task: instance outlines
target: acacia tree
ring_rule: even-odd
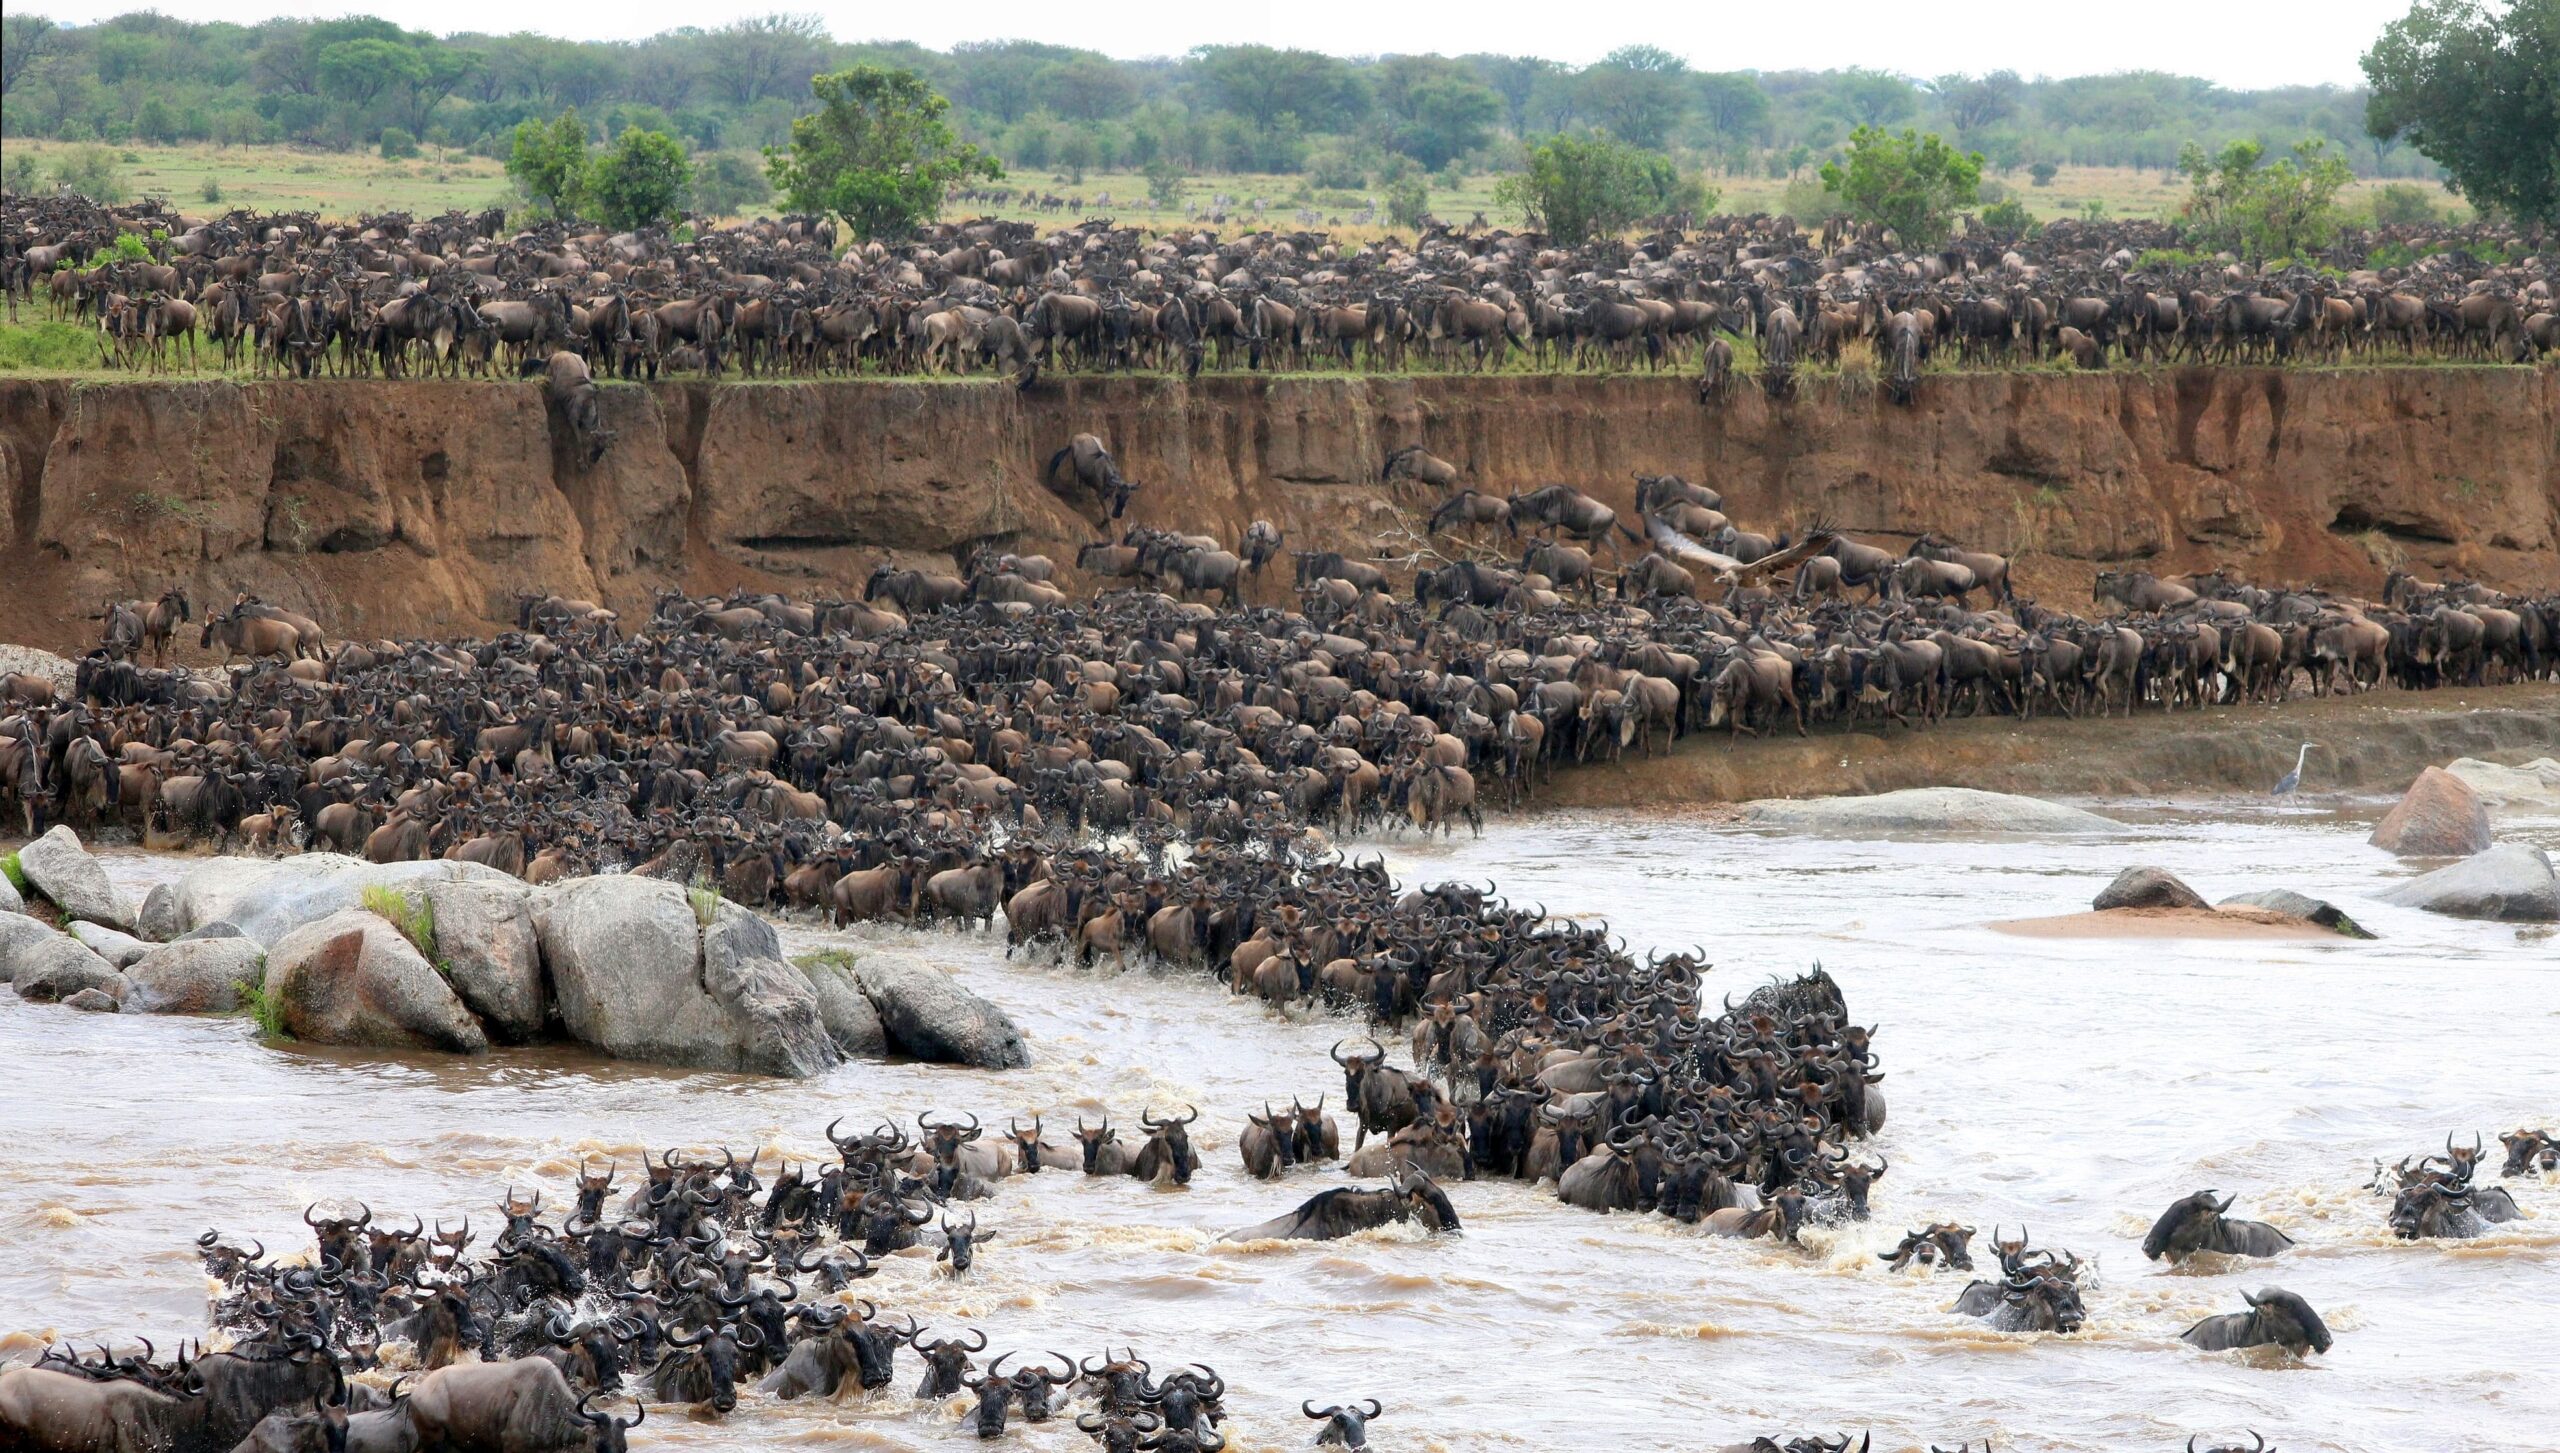
[[[1976,201],[1983,160],[1981,154],[1960,152],[1934,133],[1924,135],[1908,128],[1898,134],[1876,127],[1860,126],[1851,135],[1844,161],[1826,162],[1819,173],[1827,193],[1837,197],[1855,218],[1893,229],[1908,248],[1933,248],[1950,234],[1956,212]]]
[[[769,176],[793,210],[841,215],[857,239],[899,239],[937,213],[950,186],[973,179],[1001,180],[1002,165],[973,144],[960,142],[946,118],[950,104],[913,71],[865,64],[811,79],[819,110],[793,121],[789,147],[766,149]]]
[[[2353,178],[2345,159],[2329,154],[2323,140],[2297,142],[2292,156],[2265,165],[2265,149],[2254,140],[2234,140],[2213,156],[2191,142],[2181,151],[2180,166],[2191,182],[2191,193],[2182,209],[2190,238],[2209,247],[2232,249],[2254,264],[2274,257],[2297,257],[2329,246],[2340,224],[2335,197]]]
[[[667,133],[635,127],[624,131],[611,149],[593,158],[586,183],[586,197],[602,220],[618,230],[637,230],[673,218],[691,181],[691,168],[682,146]]]
[[[567,216],[576,210],[589,171],[587,126],[573,107],[548,124],[529,117],[515,127],[507,173],[530,201],[554,216]]]
[[[2526,219],[2560,220],[2560,0],[2512,0],[2499,12],[2471,0],[2419,0],[2406,17],[2389,25],[2361,63],[2372,88],[2364,124],[2377,139],[2403,139],[2445,168],[2452,188],[2474,201]]]
[[[1519,212],[1559,242],[1569,245],[1622,232],[1644,218],[1686,212],[1694,215],[1712,209],[1718,194],[1680,175],[1667,156],[1638,148],[1605,133],[1582,135],[1559,134],[1531,148],[1523,172],[1504,178],[1494,191],[1496,204]]]

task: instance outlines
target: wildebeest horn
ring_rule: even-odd
[[[219,1239],[218,1231],[210,1229],[198,1238],[196,1244],[201,1248],[210,1249],[218,1243]]]
[[[1312,1420],[1321,1420],[1330,1418],[1341,1410],[1338,1405],[1319,1411],[1314,1408],[1311,1401],[1302,1401],[1302,1414]]]
[[[1371,1420],[1376,1420],[1382,1416],[1383,1408],[1382,1403],[1373,1398],[1368,1401],[1369,1411],[1364,1415]]]

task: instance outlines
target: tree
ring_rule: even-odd
[[[403,88],[423,76],[423,63],[417,51],[405,44],[372,37],[334,43],[317,56],[317,76],[323,93],[360,111],[370,108],[377,99],[396,88]]]
[[[17,14],[0,15],[0,97],[8,94],[48,52],[59,37],[55,23],[43,17]]]
[[[748,208],[768,200],[772,191],[762,168],[751,158],[731,151],[703,156],[693,167],[689,209],[712,218],[742,214]]]
[[[1428,215],[1428,192],[1424,176],[1419,171],[1410,171],[1387,182],[1383,190],[1390,223],[1396,227],[1419,230]]]
[[[1709,130],[1720,137],[1741,143],[1756,140],[1768,130],[1771,112],[1770,99],[1756,77],[1744,72],[1698,74],[1694,79],[1698,108]]]
[[[1158,208],[1168,210],[1180,207],[1183,201],[1188,179],[1183,169],[1169,158],[1159,155],[1144,167],[1150,201]]]
[[[1834,98],[1842,113],[1858,127],[1879,128],[1909,116],[1916,108],[1917,102],[1912,86],[1900,76],[1859,68],[1850,68],[1840,73],[1833,85]]]
[[[2191,192],[2181,211],[2191,241],[2206,247],[2236,251],[2253,264],[2271,258],[2301,256],[2327,247],[2334,239],[2339,223],[2336,195],[2354,178],[2344,158],[2329,154],[2325,140],[2297,142],[2292,155],[2269,165],[2258,141],[2234,140],[2212,157],[2192,142],[2181,149],[2180,168],[2190,180]]]
[[[1684,179],[1666,156],[1634,147],[1617,138],[1598,133],[1583,135],[1558,134],[1530,148],[1523,172],[1503,179],[1494,192],[1497,205],[1519,212],[1559,242],[1569,245],[1622,232],[1644,218],[1677,213],[1701,214],[1713,208],[1717,196],[1693,180]]]
[[[1101,55],[1083,54],[1044,67],[1037,75],[1037,95],[1058,115],[1084,121],[1094,121],[1121,115],[1131,108],[1136,96],[1135,84],[1117,63]]]
[[[2375,223],[2383,226],[2432,223],[2439,220],[2437,211],[2424,187],[2406,183],[2393,183],[2377,188],[2371,200]]]
[[[1924,136],[1909,128],[1897,134],[1876,127],[1860,126],[1850,136],[1845,166],[1838,160],[1826,163],[1819,172],[1827,193],[1838,198],[1854,217],[1891,228],[1910,250],[1933,248],[1949,235],[1956,211],[1975,202],[1984,159],[1978,154],[1959,152],[1934,133]]]
[[[951,53],[957,76],[954,92],[959,101],[1010,126],[1032,111],[1038,103],[1041,71],[1057,63],[1072,58],[1075,53],[1067,48],[1022,40],[965,42],[954,46]]]
[[[1379,67],[1378,103],[1391,119],[1388,144],[1433,171],[1483,145],[1503,107],[1502,99],[1458,64],[1433,56],[1395,56]]]
[[[1503,102],[1505,124],[1517,136],[1528,132],[1532,96],[1541,82],[1562,72],[1563,67],[1558,63],[1532,57],[1480,54],[1464,57],[1465,61]]]
[[[974,145],[959,141],[946,118],[950,104],[913,71],[864,64],[813,78],[811,87],[821,109],[793,120],[789,147],[766,149],[769,176],[794,210],[840,214],[858,239],[900,239],[937,213],[950,186],[973,179],[1000,180],[1002,165]]]
[[[673,218],[685,197],[691,177],[691,168],[681,144],[664,132],[633,127],[622,132],[611,148],[591,159],[583,191],[587,202],[607,225],[619,231],[636,231]]]
[[[2031,184],[2036,187],[2049,187],[2058,173],[2058,164],[2046,159],[2039,159],[2029,165]]]
[[[2365,109],[2365,127],[2376,138],[2405,138],[2415,149],[2444,167],[2451,187],[2469,200],[2529,220],[2560,221],[2560,0],[2511,0],[2500,13],[2472,0],[2418,0],[2407,16],[2389,25],[2361,63],[2373,90]]]
[[[1580,85],[1585,111],[1621,139],[1642,149],[1660,148],[1684,115],[1692,94],[1683,60],[1656,47],[1632,44],[1612,52],[1581,73]]]
[[[828,37],[822,20],[814,15],[777,13],[737,21],[705,36],[703,44],[708,62],[704,74],[711,85],[733,103],[747,105],[769,97],[784,97],[796,92],[823,62]]]
[[[2015,114],[2023,85],[2015,71],[2000,71],[1978,78],[1960,74],[1939,77],[1931,86],[1958,135],[1966,137]]]
[[[1358,76],[1339,59],[1312,51],[1245,45],[1203,48],[1193,53],[1197,67],[1218,103],[1262,129],[1272,128],[1283,114],[1326,118],[1346,124],[1365,117],[1370,95]]]
[[[529,118],[515,126],[507,171],[519,189],[539,208],[555,216],[568,216],[577,208],[588,171],[588,131],[573,107],[548,124]]]

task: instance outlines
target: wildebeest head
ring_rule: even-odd
[[[2431,1178],[2408,1186],[2398,1193],[2387,1220],[2397,1238],[2409,1240],[2475,1235],[2476,1220],[2471,1213],[2469,1191]]]
[[[1166,1426],[1178,1430],[1202,1430],[1212,1427],[1225,1417],[1221,1402],[1225,1388],[1224,1379],[1205,1364],[1197,1364],[1167,1376],[1157,1395]]]
[[[1075,1133],[1080,1143],[1084,1171],[1088,1175],[1105,1174],[1102,1164],[1106,1147],[1117,1149],[1117,1132],[1106,1118],[1099,1126],[1088,1127],[1079,1119]]]
[[[2331,1349],[2333,1338],[2319,1315],[2301,1296],[2279,1288],[2268,1287],[2253,1295],[2244,1293],[2244,1299],[2250,1306],[2264,1340],[2297,1352],[2307,1349],[2322,1353]]]
[[[973,1265],[975,1244],[996,1239],[996,1232],[979,1232],[976,1217],[972,1211],[965,1226],[955,1227],[945,1218],[942,1223],[947,1242],[935,1259],[939,1262],[948,1262],[951,1275],[958,1276],[967,1274]]]
[[[2237,1197],[2215,1201],[2215,1190],[2204,1190],[2182,1198],[2169,1206],[2155,1222],[2142,1243],[2142,1250],[2147,1259],[2159,1260],[2165,1253],[2176,1260],[2195,1250],[2202,1249],[2211,1241],[2213,1224],[2231,1207]]]
[[[965,1377],[971,1369],[971,1354],[985,1350],[988,1341],[984,1330],[972,1330],[974,1342],[961,1338],[915,1339],[912,1344],[926,1363],[926,1370],[915,1394],[920,1399],[936,1399],[954,1395],[963,1389]]]
[[[1034,1124],[1027,1133],[1013,1120],[1008,1121],[1008,1138],[1014,1141],[1018,1171],[1025,1174],[1035,1174],[1042,1168],[1041,1153],[1043,1130],[1042,1118],[1036,1115]]]
[[[586,1403],[599,1393],[592,1391],[578,1399],[576,1412],[593,1430],[589,1453],[627,1453],[627,1431],[645,1422],[645,1404],[635,1400],[635,1416],[626,1423],[610,1414],[590,1411]]]
[[[2511,1133],[2502,1133],[2499,1137],[2508,1154],[2500,1176],[2511,1177],[2537,1172],[2547,1175],[2560,1170],[2560,1141],[2546,1131],[2520,1129]]]
[[[208,1230],[196,1242],[206,1275],[227,1284],[236,1284],[251,1266],[264,1257],[263,1241],[253,1241],[253,1250],[245,1251],[223,1243],[217,1230]]]
[[[2185,1453],[2280,1453],[2279,1449],[2267,1445],[2261,1435],[2251,1431],[2253,1443],[2248,1449],[2236,1444],[2220,1444],[2200,1451],[2196,1446],[2197,1435],[2191,1435]]]
[[[1139,1453],[1142,1448],[1153,1452],[1161,1448],[1161,1443],[1140,1441],[1164,1427],[1162,1420],[1152,1413],[1141,1411],[1126,1414],[1094,1411],[1077,1415],[1075,1426],[1094,1441],[1101,1453]]]
[[[1969,1241],[1974,1229],[1953,1223],[1937,1223],[1918,1231],[1908,1232],[1893,1252],[1878,1254],[1878,1258],[1899,1271],[1916,1266],[1949,1270],[1971,1270],[1973,1265],[1969,1252]]]
[[[664,1338],[671,1349],[658,1367],[657,1392],[665,1400],[708,1404],[717,1413],[726,1414],[736,1406],[736,1384],[741,1350],[759,1350],[762,1346],[761,1334],[750,1328],[722,1327],[704,1329],[689,1340],[673,1329]]]
[[[1197,1108],[1186,1105],[1187,1115],[1160,1120],[1142,1109],[1141,1123],[1148,1133],[1148,1140],[1139,1153],[1138,1170],[1142,1179],[1168,1180],[1174,1184],[1187,1186],[1197,1166],[1197,1158],[1187,1134],[1187,1126],[1199,1118]]]
[[[964,1386],[977,1396],[977,1404],[973,1420],[977,1436],[988,1441],[1003,1436],[1012,1399],[1011,1383],[1000,1373],[1002,1363],[1014,1354],[999,1354],[982,1375],[964,1373],[961,1380]]]
[[[1362,1448],[1367,1446],[1366,1425],[1382,1416],[1383,1406],[1376,1399],[1368,1399],[1365,1404],[1355,1403],[1349,1407],[1333,1406],[1319,1410],[1309,1401],[1302,1402],[1302,1414],[1323,1424],[1315,1439],[1316,1445]]]

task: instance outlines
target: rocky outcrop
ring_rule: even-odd
[[[282,1026],[295,1037],[325,1044],[478,1053],[489,1048],[486,1034],[451,987],[400,930],[373,913],[357,907],[297,927],[277,941],[268,957],[263,991],[276,1003]]]
[[[2201,909],[2210,906],[2203,897],[2167,870],[2155,867],[2131,867],[2122,871],[2091,903],[2095,911],[2150,908]]]
[[[18,850],[19,865],[31,888],[59,908],[66,917],[130,931],[136,924],[135,908],[110,881],[103,867],[90,856],[69,825],[59,825]]]
[[[84,920],[74,920],[67,925],[67,930],[72,936],[115,968],[121,971],[145,954],[151,946],[134,936]]]
[[[2449,762],[2445,770],[2468,785],[2487,806],[2494,808],[2518,807],[2532,809],[2560,808],[2560,761],[2546,755],[2512,767],[2468,757]]]
[[[2488,811],[2478,795],[2463,779],[2443,769],[2432,766],[2425,768],[2370,835],[2369,843],[2402,857],[2458,857],[2478,853],[2491,845],[2492,837]]]
[[[2027,797],[1961,788],[1913,788],[1868,796],[1761,800],[1742,805],[1740,823],[1745,827],[1844,835],[1955,833],[1976,834],[2120,834],[2130,831],[2122,824],[2087,811]]]
[[[2548,856],[2540,849],[2512,843],[2502,844],[2383,892],[2383,901],[2453,916],[2525,922],[2560,922],[2560,885]]]
[[[636,876],[604,876],[573,881],[541,894],[535,914],[536,929],[563,1025],[571,1038],[619,1058],[693,1068],[797,1076],[816,1074],[842,1060],[820,1019],[817,1001],[804,975],[783,962],[770,926],[724,904],[704,926],[684,887]]]
[[[168,1014],[225,1014],[237,1011],[245,1004],[244,988],[263,987],[265,954],[256,944],[239,936],[173,943],[153,948],[125,970],[130,986],[124,1001],[127,1011]]]
[[[361,905],[366,888],[380,887],[415,894],[437,883],[470,882],[523,892],[521,880],[480,864],[443,860],[378,864],[336,854],[314,853],[287,859],[215,858],[147,899],[146,926],[165,941],[218,923],[270,948],[294,929]]]
[[[888,1054],[891,1044],[877,1008],[862,991],[854,975],[854,958],[848,954],[836,952],[805,955],[793,960],[807,980],[816,999],[820,1016],[830,1038],[848,1059],[875,1059]]]
[[[1296,546],[1360,549],[1424,499],[1377,482],[1384,453],[1413,441],[1456,463],[1469,483],[1496,493],[1565,479],[1627,513],[1636,470],[1717,481],[1747,521],[1772,526],[1816,516],[1889,540],[1921,525],[2015,557],[2020,585],[2054,606],[2085,593],[2093,564],[2175,571],[2219,564],[2261,577],[2376,590],[2385,558],[2519,588],[2560,582],[2560,379],[2527,369],[2222,370],[1931,376],[1910,408],[1817,383],[1781,405],[1748,388],[1706,409],[1681,377],[1052,378],[1027,395],[1005,384],[836,379],[786,387],[680,382],[600,391],[614,446],[591,468],[554,447],[539,384],[367,380],[157,382],[0,381],[0,577],[17,581],[11,634],[69,650],[88,644],[94,600],[177,581],[208,601],[244,589],[315,614],[341,634],[452,634],[509,620],[516,590],[551,590],[644,611],[652,589],[754,583],[806,592],[850,591],[883,552],[950,553],[989,538],[1066,559],[1093,533],[1093,505],[1043,488],[1039,466],[1074,432],[1100,433],[1141,485],[1133,520],[1234,538],[1255,517],[1281,525]]]
[[[75,939],[23,914],[0,915],[0,982],[11,983],[22,998],[38,1002],[57,1002],[86,988],[98,988],[120,998],[127,985],[115,968]]]
[[[893,1048],[916,1059],[990,1069],[1020,1068],[1031,1062],[1022,1034],[1004,1011],[929,964],[892,955],[866,955],[855,964],[854,975],[861,989],[876,1007]]]

